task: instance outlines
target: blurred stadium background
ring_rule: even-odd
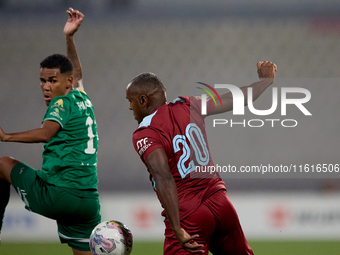
[[[70,6],[83,12],[85,19],[75,38],[83,69],[84,86],[95,107],[100,139],[98,158],[99,189],[102,196],[103,220],[114,219],[125,221],[135,235],[137,241],[162,241],[163,226],[158,202],[149,182],[147,172],[134,150],[131,141],[131,136],[136,127],[136,123],[125,99],[125,89],[130,80],[139,73],[149,71],[156,73],[166,85],[169,101],[180,95],[189,96],[197,81],[210,84],[231,83],[241,86],[257,80],[256,61],[269,59],[278,65],[277,84],[290,78],[289,86],[302,87],[311,90],[312,98],[306,107],[314,114],[309,118],[296,114],[294,118],[299,119],[300,127],[293,130],[281,128],[245,129],[224,129],[218,138],[224,141],[225,149],[214,145],[214,137],[210,145],[213,158],[226,158],[230,164],[242,163],[246,165],[259,164],[339,164],[339,139],[338,130],[340,119],[338,114],[340,37],[340,2],[336,0],[319,1],[315,0],[280,1],[276,0],[211,1],[147,0],[0,0],[0,117],[0,126],[6,132],[17,132],[35,128],[40,125],[46,109],[39,86],[39,63],[45,56],[55,53],[65,54],[65,42],[62,30],[67,18],[65,11]],[[334,240],[337,244],[340,239],[340,178],[310,178],[306,175],[301,178],[224,178],[228,189],[228,193],[238,212],[248,240]],[[55,227],[53,222],[43,220],[24,210],[22,204],[13,192],[5,220],[2,242],[20,240],[49,242],[57,240],[55,231],[45,230]],[[0,156],[12,156],[40,170],[42,144],[29,144],[1,143]],[[268,107],[270,100],[264,95],[258,105]],[[214,130],[208,128],[208,138]],[[18,235],[18,226],[24,229]],[[326,254],[340,254],[331,251]],[[301,254],[294,251],[288,254]],[[228,115],[221,118],[232,118]]]

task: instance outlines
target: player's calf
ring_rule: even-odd
[[[1,232],[2,227],[3,223],[3,220],[5,209],[8,203],[10,195],[10,183],[4,180],[1,180],[0,178],[0,234]]]

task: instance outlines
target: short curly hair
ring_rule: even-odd
[[[53,55],[46,57],[40,64],[40,68],[55,69],[59,69],[61,74],[64,73],[69,72],[73,73],[73,66],[71,60],[67,57],[63,55],[59,54],[53,54]]]

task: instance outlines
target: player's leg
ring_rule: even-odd
[[[2,228],[3,220],[5,209],[8,203],[10,195],[10,187],[11,181],[10,174],[13,168],[19,161],[9,157],[0,157],[0,234]]]
[[[195,238],[195,242],[205,245],[199,249],[202,249],[206,252],[202,254],[209,255],[209,248],[212,236],[216,226],[216,221],[214,216],[206,205],[203,204],[184,220],[181,221],[181,225],[190,235],[199,234],[199,238]],[[164,255],[174,255],[172,254],[181,255],[186,255],[191,254],[182,248],[177,240],[173,234],[170,226],[166,220],[166,236],[164,244]]]
[[[76,255],[92,255],[92,252],[90,251],[83,251],[77,250],[73,248],[72,247],[73,254]]]
[[[11,179],[10,175],[13,168],[19,161],[15,160],[14,158],[8,157],[0,157],[0,179],[5,180],[9,183],[11,183]]]
[[[254,255],[246,239],[240,224],[238,216],[235,209],[230,201],[227,196],[225,191],[219,191],[209,198],[205,203],[213,213],[218,220],[218,222],[216,225],[216,229],[213,235],[211,240],[210,251],[215,255],[222,255],[226,254],[235,255]]]
[[[0,234],[1,232],[1,231],[3,223],[3,216],[4,218],[5,209],[8,203],[10,195],[10,183],[5,180],[0,179]]]
[[[57,222],[58,224],[58,232],[61,243],[67,243],[72,249],[74,254],[79,255],[91,254],[90,250],[89,241],[92,231],[101,221],[99,200],[97,196],[91,197],[80,197],[62,190],[59,194],[60,199],[57,204],[58,210]],[[99,193],[93,192],[94,195]]]
[[[26,209],[46,217],[57,220],[58,226],[58,233],[62,243],[66,243],[71,247],[74,254],[85,255],[90,254],[89,243],[89,238],[93,228],[101,221],[100,212],[100,207],[97,191],[82,191],[79,196],[72,194],[77,191],[71,188],[68,192],[66,188],[60,188],[46,182],[38,176],[38,171],[23,163],[18,163],[13,169],[11,173],[12,184],[26,205]]]

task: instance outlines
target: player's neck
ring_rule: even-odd
[[[70,87],[70,88],[66,90],[65,95],[66,95],[73,90],[73,87]]]
[[[157,109],[162,106],[166,104],[166,102],[161,102],[156,104],[155,104],[149,107],[148,112],[149,112],[148,116],[149,115]]]

